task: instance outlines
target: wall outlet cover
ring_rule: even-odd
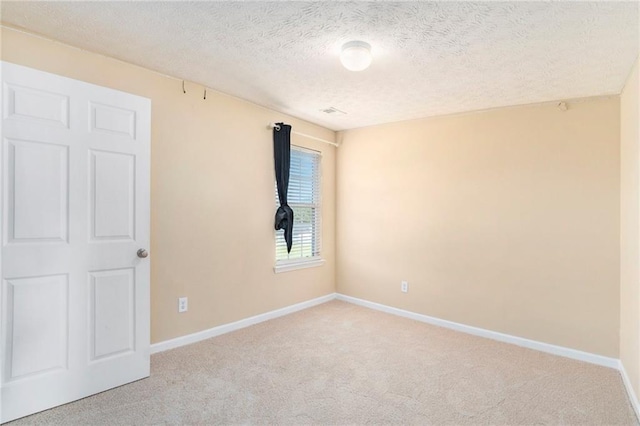
[[[178,311],[179,313],[186,312],[188,309],[188,298],[186,297],[180,297],[178,301]]]

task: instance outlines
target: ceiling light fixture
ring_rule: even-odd
[[[351,41],[346,43],[342,47],[342,51],[340,57],[341,62],[345,68],[351,71],[361,71],[369,67],[372,61],[371,47],[368,43],[361,41]]]

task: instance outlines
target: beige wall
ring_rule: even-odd
[[[335,220],[335,147],[294,136],[292,143],[322,151],[323,254],[327,262],[321,267],[278,274],[274,274],[274,179],[271,134],[266,128],[268,123],[283,120],[293,125],[295,130],[330,140],[336,139],[334,132],[226,95],[208,91],[206,102],[202,99],[203,89],[194,83],[186,82],[187,95],[182,93],[180,81],[119,61],[9,29],[2,28],[2,60],[147,97],[152,100],[151,195],[151,305],[152,343],[206,329],[330,293],[335,290],[334,228]],[[177,299],[181,296],[189,296],[189,312],[177,314]]]
[[[470,114],[402,122],[343,132],[337,165],[337,292],[440,318],[616,358],[619,348],[619,101],[617,97],[572,102],[564,113],[553,105],[518,107]],[[409,293],[400,293],[400,280],[409,281]]]
[[[609,356],[638,360],[638,305],[627,302],[638,299],[638,286],[623,286],[620,312],[620,220],[619,141],[622,122],[623,150],[635,150],[635,157],[623,155],[623,189],[638,185],[637,64],[635,97],[628,87],[622,99],[622,117],[617,97],[572,102],[565,113],[549,104],[390,124],[345,132],[336,170],[336,152],[333,147],[294,136],[293,143],[323,151],[323,248],[327,263],[323,267],[278,274],[273,274],[273,177],[270,132],[264,129],[268,122],[285,120],[298,131],[333,140],[332,131],[210,90],[204,102],[201,86],[187,81],[187,95],[181,93],[181,82],[135,66],[3,27],[1,59],[151,98],[152,102],[152,342],[166,340],[337,291],[346,294],[450,320]],[[638,201],[638,192],[623,198],[622,226],[638,229],[637,214],[623,206]],[[622,261],[622,278],[638,274],[637,263]],[[189,313],[176,313],[177,297],[190,297]],[[632,256],[639,243],[623,239],[623,253]],[[625,365],[638,386],[638,364],[626,360]],[[409,294],[399,292],[400,280],[409,280]],[[336,200],[338,207],[338,240],[334,242]],[[341,257],[336,274],[334,245]],[[623,338],[619,345],[618,332],[621,317]]]
[[[621,279],[620,302],[620,358],[634,388],[636,395],[640,396],[640,129],[640,118],[639,98],[640,86],[639,65],[637,61],[620,98],[621,108],[620,120],[621,136]]]

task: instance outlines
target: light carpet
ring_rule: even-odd
[[[338,301],[328,303],[195,344],[154,355],[151,359],[151,377],[16,421],[11,425],[36,424],[82,425],[157,424],[383,424],[456,425],[481,424],[535,425],[544,424],[606,425],[638,425],[618,371],[449,330]]]

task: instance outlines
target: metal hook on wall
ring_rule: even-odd
[[[186,94],[185,85],[184,79],[182,82],[182,86],[183,94]]]
[[[204,88],[204,94],[203,99],[206,100],[206,88]]]

